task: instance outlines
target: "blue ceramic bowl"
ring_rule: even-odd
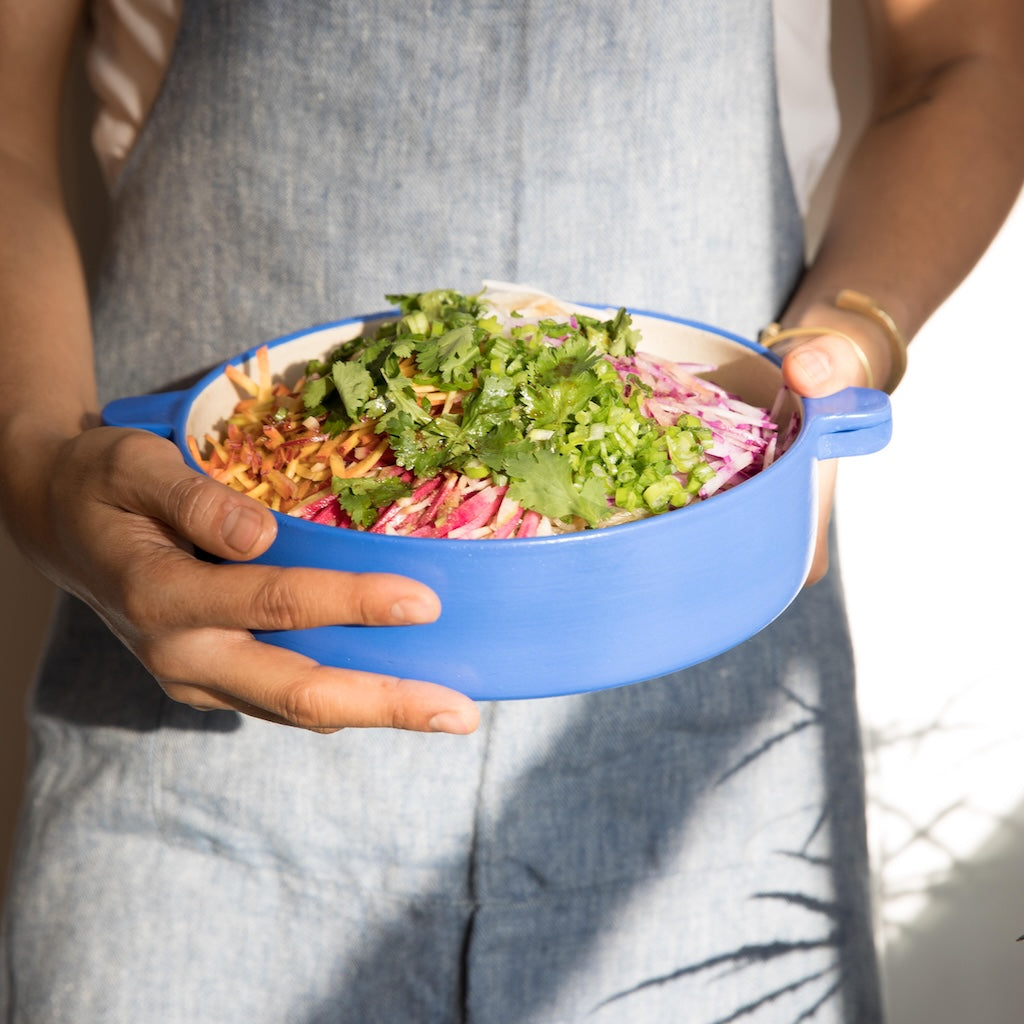
[[[388,571],[416,578],[433,588],[442,602],[442,614],[434,624],[402,627],[337,626],[260,634],[262,640],[309,655],[322,663],[441,682],[478,699],[534,698],[600,689],[644,680],[709,659],[755,634],[783,612],[807,578],[816,532],[816,481],[818,460],[870,453],[884,447],[892,432],[888,397],[880,391],[851,388],[824,399],[789,399],[802,418],[797,440],[771,467],[739,486],[689,507],[625,525],[553,537],[485,541],[390,537],[324,526],[281,515],[277,540],[260,560],[266,564],[327,567],[355,571]],[[756,344],[696,322],[657,314],[634,312],[646,351],[719,367],[708,376],[749,402],[770,408],[781,383],[778,357]],[[189,390],[116,400],[106,407],[103,418],[110,425],[148,429],[174,441],[192,467],[186,439],[218,428],[239,397],[220,367]],[[300,377],[308,359],[322,357],[342,341],[369,331],[391,312],[310,328],[270,344],[272,370],[290,382]],[[229,361],[249,368],[256,347]]]

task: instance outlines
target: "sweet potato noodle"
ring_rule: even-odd
[[[574,312],[547,296],[533,295],[510,306],[486,290],[475,297],[442,290],[389,297],[400,309],[373,337],[354,339],[309,366],[293,387],[272,379],[266,347],[257,352],[255,378],[230,365],[225,371],[242,394],[222,435],[187,439],[194,458],[210,476],[282,513],[328,525],[394,535],[475,539],[541,536],[612,525],[683,507],[739,484],[767,467],[790,444],[797,428],[794,416],[781,433],[773,411],[753,406],[697,375],[714,367],[669,361],[636,350],[641,339],[625,309],[604,320]]]

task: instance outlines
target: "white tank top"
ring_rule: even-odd
[[[100,103],[93,129],[93,142],[106,182],[112,185],[127,158],[157,94],[172,51],[184,0],[94,0],[92,7],[93,32],[86,60],[87,75]],[[794,186],[801,209],[805,211],[812,191],[838,137],[839,119],[829,68],[830,6],[827,0],[773,0],[781,119]]]

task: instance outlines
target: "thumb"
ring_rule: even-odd
[[[146,446],[145,456],[134,459],[128,492],[123,503],[133,510],[161,521],[184,539],[212,555],[233,560],[245,560],[264,553],[276,536],[277,526],[274,516],[267,507],[188,467],[177,448],[169,442],[150,435],[156,443]]]
[[[793,340],[777,348],[777,352],[784,352],[782,370],[785,383],[799,394],[808,397],[820,397],[831,394],[851,385],[874,387],[876,378],[863,339],[856,337],[852,331],[823,328],[816,332],[810,329],[800,329],[811,334],[810,340]]]

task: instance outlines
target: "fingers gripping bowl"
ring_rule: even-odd
[[[334,626],[259,634],[262,640],[309,655],[321,663],[443,683],[478,699],[530,698],[581,692],[641,681],[712,658],[763,629],[789,605],[806,580],[815,541],[817,461],[873,452],[887,444],[891,431],[890,401],[882,392],[852,387],[825,399],[802,399],[788,393],[784,415],[797,414],[800,428],[786,452],[766,469],[737,486],[683,508],[608,528],[537,537],[484,540],[395,536],[327,526],[278,513],[278,539],[258,561],[272,565],[328,567],[357,572],[384,571],[416,578],[436,590],[443,612],[435,623],[410,627]],[[630,311],[645,353],[717,367],[703,376],[751,404],[771,409],[782,387],[778,357],[755,344],[704,324],[660,314]],[[188,390],[116,400],[103,411],[107,424],[148,429],[172,440],[195,469],[187,438],[218,433],[240,396],[221,366]],[[347,340],[374,333],[394,310],[309,328],[268,343],[270,372],[290,384],[302,376],[310,360],[319,360]],[[228,362],[248,373],[257,359],[257,345]]]

